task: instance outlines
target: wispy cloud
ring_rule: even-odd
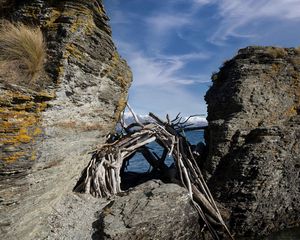
[[[205,111],[205,104],[203,98],[209,84],[211,72],[217,70],[222,61],[235,53],[239,47],[254,44],[273,44],[292,45],[299,42],[300,36],[296,29],[300,20],[300,0],[163,0],[133,0],[129,1],[117,0],[106,0],[107,4],[111,6],[110,14],[112,21],[113,34],[119,50],[132,68],[134,80],[130,93],[130,103],[140,112],[154,111],[161,114],[166,111],[175,113],[181,108],[188,114]]]
[[[185,74],[183,70],[186,65],[192,61],[199,60],[204,60],[210,58],[209,54],[201,53],[192,53],[180,55],[164,55],[160,54],[156,55],[148,56],[141,50],[136,49],[129,44],[124,42],[120,42],[119,46],[132,69],[134,77],[133,86],[160,86],[168,84],[168,86],[181,84],[185,85],[189,85],[200,81],[203,79],[196,79]]]
[[[218,6],[218,10],[216,16],[220,18],[220,22],[219,26],[213,35],[208,39],[213,43],[218,44],[222,44],[230,37],[255,37],[255,34],[249,34],[246,29],[249,24],[262,24],[262,22],[268,20],[287,21],[291,21],[300,20],[300,0],[263,0],[259,1],[255,0],[217,0],[212,2]]]
[[[191,24],[191,21],[190,16],[176,13],[171,13],[165,14],[161,13],[159,14],[153,15],[149,17],[145,20],[148,25],[149,29],[157,34],[165,34],[175,29],[179,29],[189,24]]]
[[[144,52],[125,42],[121,42],[119,46],[123,54],[130,66],[133,72],[134,79],[130,94],[129,100],[132,106],[140,113],[145,114],[150,111],[153,111],[162,116],[168,113],[174,115],[178,113],[178,109],[182,109],[183,114],[186,115],[192,114],[195,110],[194,104],[198,105],[198,113],[206,112],[204,102],[202,99],[202,109],[200,105],[201,100],[197,94],[193,94],[185,87],[210,81],[208,76],[201,75],[191,76],[184,71],[185,66],[191,61],[208,59],[209,55],[202,53],[194,53],[179,55],[165,55],[147,56]],[[185,106],[184,108],[180,106]]]
[[[183,51],[179,54],[172,51],[166,53],[165,48],[172,39],[183,30],[192,27],[197,24],[193,18],[194,8],[183,9],[180,13],[175,6],[178,4],[186,3],[185,0],[172,0],[161,3],[168,8],[162,6],[156,11],[150,11],[144,16],[132,16],[132,12],[121,11],[117,9],[112,13],[112,23],[116,25],[123,30],[120,24],[124,24],[130,26],[135,25],[140,32],[131,33],[134,35],[139,35],[139,39],[144,43],[134,41],[134,36],[125,35],[121,38],[116,39],[118,48],[131,67],[134,79],[130,93],[129,101],[138,113],[145,113],[153,111],[161,115],[168,113],[173,114],[177,114],[179,108],[186,115],[198,112],[206,112],[204,101],[200,96],[200,93],[192,93],[188,88],[210,81],[210,77],[198,74],[192,75],[187,69],[191,63],[205,61],[211,57],[209,51]],[[200,0],[191,0],[198,2],[194,4],[200,5]]]

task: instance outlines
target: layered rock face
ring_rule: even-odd
[[[239,51],[233,59],[225,63],[218,73],[213,75],[213,85],[207,93],[206,98],[208,105],[208,128],[206,132],[206,138],[209,149],[209,154],[205,164],[208,171],[209,184],[216,198],[232,211],[230,223],[230,227],[237,235],[249,237],[267,234],[272,231],[300,224],[300,112],[300,52],[296,49],[286,49],[267,47],[249,47]]]
[[[47,51],[46,76],[38,80],[40,86],[17,86],[10,83],[8,78],[0,82],[0,214],[0,239],[41,239],[49,229],[46,225],[47,216],[54,206],[66,192],[70,192],[82,170],[89,160],[88,152],[103,140],[104,136],[114,129],[115,124],[126,103],[128,89],[132,78],[130,70],[125,61],[120,58],[112,41],[110,28],[107,24],[107,19],[101,0],[81,1],[47,1],[36,0],[32,1],[5,1],[5,12],[10,14],[6,17],[29,24],[39,25],[43,30],[47,43]]]

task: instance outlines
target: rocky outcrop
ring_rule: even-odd
[[[50,231],[47,235],[43,240],[91,240],[89,239],[101,240],[102,236],[99,233],[99,214],[104,207],[109,203],[106,199],[95,198],[88,194],[81,194],[67,193],[58,203],[53,206],[54,211],[52,211],[48,218],[48,223],[47,225]]]
[[[206,98],[208,105],[208,128],[205,133],[209,151],[205,165],[208,172],[209,184],[214,194],[218,200],[231,210],[230,228],[238,235],[247,237],[252,236],[265,235],[272,231],[300,224],[300,110],[300,52],[296,49],[287,49],[268,47],[249,47],[239,51],[233,59],[224,63],[219,72],[213,75],[213,85],[207,93]]]
[[[81,1],[47,1],[36,0],[32,1],[6,1],[5,9],[4,13],[9,13],[8,18],[28,24],[39,25],[43,30],[47,43],[47,49],[48,57],[46,65],[46,75],[38,79],[38,86],[16,86],[7,79],[0,83],[0,213],[0,239],[42,239],[49,230],[46,216],[53,210],[52,208],[66,192],[70,192],[82,170],[89,160],[88,153],[113,129],[126,102],[128,89],[131,81],[131,73],[125,61],[120,58],[112,41],[110,28],[107,23],[107,19],[101,0]]]
[[[201,234],[201,228],[199,223],[199,216],[197,212],[193,207],[190,201],[187,191],[183,188],[175,184],[164,184],[159,180],[150,181],[138,186],[125,196],[116,198],[104,208],[98,222],[99,235],[108,240],[135,239],[147,240],[154,239],[174,239],[183,240],[202,239]]]

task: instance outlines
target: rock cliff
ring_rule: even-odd
[[[207,93],[206,98],[208,106],[208,128],[205,135],[209,151],[205,165],[208,173],[209,184],[216,198],[231,210],[230,227],[238,236],[256,237],[267,234],[275,230],[300,225],[300,112],[300,51],[294,48],[286,49],[270,47],[249,47],[239,51],[233,59],[224,63],[219,72],[213,75],[213,85]]]
[[[41,239],[49,230],[47,223],[47,217],[53,208],[67,192],[71,191],[76,182],[77,178],[89,159],[88,154],[114,127],[117,120],[126,103],[128,89],[132,79],[130,70],[126,63],[118,54],[111,38],[111,30],[107,23],[108,19],[101,0],[82,1],[78,0],[52,1],[32,0],[34,1],[1,1],[0,11],[2,18],[40,26],[44,34],[47,44],[47,53],[46,74],[38,80],[39,86],[15,85],[5,79],[0,81],[0,183],[0,239]]]

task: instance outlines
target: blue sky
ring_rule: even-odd
[[[134,79],[129,96],[129,103],[139,114],[146,114],[151,111],[161,115],[168,113],[173,116],[180,112],[184,115],[199,114],[206,114],[206,107],[204,96],[211,83],[210,77],[212,72],[217,71],[225,60],[233,57],[239,49],[251,45],[271,45],[291,47],[300,45],[300,0],[104,0],[107,13],[111,20],[114,41],[122,57],[126,59],[132,69]]]

